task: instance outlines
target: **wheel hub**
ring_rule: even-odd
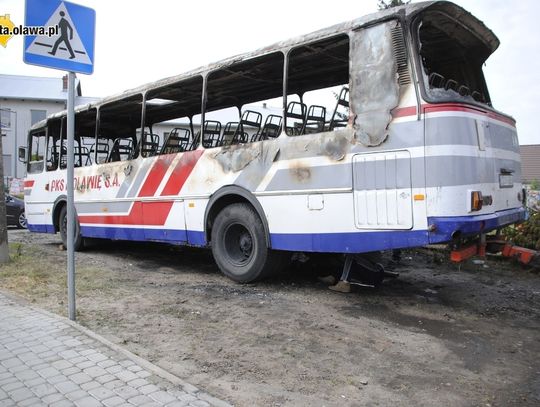
[[[227,254],[231,262],[237,266],[241,266],[248,263],[253,254],[253,238],[248,229],[243,225],[239,223],[236,223],[229,226],[224,233],[224,242]]]
[[[240,237],[239,241],[239,245],[240,249],[244,255],[244,256],[248,257],[251,253],[252,249],[252,241],[251,236],[247,233],[243,233]]]

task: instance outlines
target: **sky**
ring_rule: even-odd
[[[97,17],[94,72],[91,76],[79,74],[84,96],[104,97],[166,77],[176,75],[213,62],[352,19],[377,10],[377,0],[295,0],[274,0],[262,2],[242,0],[199,0],[195,1],[155,0],[145,2],[130,0],[74,0],[79,4],[95,9]],[[537,17],[540,12],[540,2],[533,0],[510,1],[506,0],[454,0],[481,20],[497,35],[501,42],[499,49],[488,59],[484,70],[494,107],[516,118],[520,144],[540,144],[540,132],[534,123],[535,117],[540,111],[540,25]],[[0,73],[7,74],[56,77],[62,76],[64,72],[23,64],[23,37],[13,37],[5,48],[0,46]],[[0,17],[7,13],[16,25],[24,23],[24,0],[0,0]]]

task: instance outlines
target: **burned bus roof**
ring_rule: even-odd
[[[345,22],[304,35],[283,41],[246,53],[238,55],[194,69],[190,71],[143,85],[123,92],[106,97],[96,102],[75,107],[75,111],[80,112],[103,106],[124,99],[143,94],[149,91],[180,82],[193,77],[206,75],[213,71],[258,57],[277,52],[285,51],[291,48],[344,33],[380,22],[394,18],[402,18],[411,21],[416,15],[429,9],[448,14],[472,29],[479,35],[492,52],[496,50],[499,45],[499,41],[493,32],[485,26],[483,22],[461,7],[448,1],[425,1],[396,7],[363,16],[351,21]],[[31,130],[43,127],[48,120],[58,119],[66,115],[66,110],[54,114],[32,126]]]

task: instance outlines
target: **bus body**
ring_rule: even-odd
[[[197,246],[211,246],[217,264],[226,275],[243,283],[272,274],[284,252],[358,253],[419,246],[478,235],[524,219],[520,158],[514,119],[493,109],[481,66],[499,44],[494,34],[472,15],[452,3],[435,1],[398,7],[224,61],[175,77],[169,78],[75,109],[75,202],[77,217],[77,248],[85,237],[165,242]],[[66,234],[65,111],[51,116],[30,130],[25,187],[26,212],[29,231]],[[279,100],[281,114],[262,116],[249,106],[267,100]],[[212,113],[237,108],[237,121],[222,125]],[[185,122],[161,137],[154,129],[182,117]],[[333,97],[308,106],[307,102],[330,90]]]

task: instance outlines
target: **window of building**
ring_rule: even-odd
[[[46,110],[30,110],[31,116],[31,125],[33,125],[38,122],[45,119],[47,114]]]
[[[7,109],[0,109],[0,128],[3,129],[10,129],[11,127],[11,117],[12,111]],[[4,135],[6,134],[1,134]]]

